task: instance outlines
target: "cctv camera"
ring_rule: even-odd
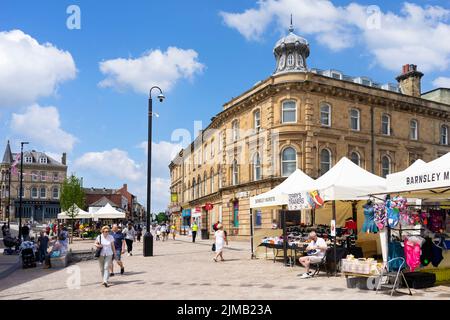
[[[162,94],[158,95],[158,98],[160,102],[163,102],[165,98],[165,96],[161,93]]]

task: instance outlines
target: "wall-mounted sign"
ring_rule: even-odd
[[[250,192],[249,191],[245,191],[243,192],[239,192],[236,194],[236,198],[240,199],[241,198],[246,198],[250,196]]]
[[[176,193],[171,193],[171,202],[174,203],[178,202],[178,194]]]
[[[209,203],[206,203],[204,207],[205,209],[205,210],[209,211],[213,209],[213,204]]]

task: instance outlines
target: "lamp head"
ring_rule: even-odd
[[[162,93],[158,95],[158,98],[160,102],[163,102],[165,98],[165,97]]]

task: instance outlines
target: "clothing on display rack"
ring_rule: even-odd
[[[433,232],[440,232],[444,230],[445,230],[445,218],[447,213],[446,210],[429,209],[429,215],[430,213],[429,229]]]
[[[387,224],[387,220],[386,211],[384,204],[375,204],[374,209],[374,220],[376,225],[379,230],[381,230],[385,228]]]
[[[388,260],[390,260],[394,258],[399,258],[397,257],[405,258],[405,252],[400,242],[396,241],[393,241],[388,243]],[[389,265],[389,270],[394,271],[398,271],[401,266],[403,268],[402,269],[406,267],[403,262],[399,259],[390,262]]]
[[[423,266],[427,266],[432,260],[433,254],[432,248],[433,246],[432,239],[428,237],[425,239],[425,243],[422,246],[421,262],[421,263]]]
[[[356,221],[353,220],[353,218],[350,218],[346,220],[344,228],[346,229],[346,232],[343,234],[351,234],[351,229],[353,233],[353,234],[357,234],[357,225]]]
[[[370,201],[370,203],[368,202],[367,204],[363,206],[364,210],[364,215],[365,219],[362,228],[362,232],[372,233],[376,233],[378,232],[378,228],[374,221],[375,215],[374,207],[372,205]]]
[[[404,250],[405,254],[406,262],[412,272],[418,267],[419,267],[421,262],[420,263],[421,251],[420,242],[414,241],[413,237],[409,237],[411,238],[405,238],[404,243]]]

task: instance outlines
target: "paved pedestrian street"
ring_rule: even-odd
[[[271,299],[392,299],[388,294],[356,289],[347,289],[345,277],[328,277],[324,274],[311,279],[300,279],[297,275],[304,270],[299,267],[284,267],[281,263],[263,259],[250,260],[248,243],[234,242],[224,252],[225,262],[212,262],[213,253],[210,248],[211,241],[201,240],[194,244],[189,242],[189,238],[181,236],[177,241],[154,242],[154,257],[142,257],[142,243],[135,244],[134,255],[129,257],[124,254],[125,275],[117,274],[110,279],[111,286],[107,288],[101,286],[101,279],[97,260],[93,260],[72,264],[66,269],[43,269],[39,267],[31,269],[19,269],[8,277],[0,280],[0,299],[96,299],[100,298],[105,299],[220,299],[224,300]],[[429,289],[421,290],[413,290],[413,296],[396,294],[393,299],[450,299],[450,286],[438,286]],[[73,244],[75,248],[90,248],[90,242],[84,241]],[[78,270],[80,276],[78,285]],[[119,270],[115,265],[115,272]]]

